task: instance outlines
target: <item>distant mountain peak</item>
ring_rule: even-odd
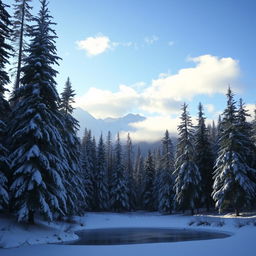
[[[84,117],[86,116],[87,118],[90,117],[88,118],[97,119],[87,111],[83,109],[78,107],[79,108],[75,108],[74,111],[74,115],[76,116],[80,116],[80,115]]]
[[[89,112],[84,110],[80,108],[76,108],[74,111],[74,117],[79,121],[80,125],[80,129],[77,135],[81,138],[85,129],[86,128],[92,130],[92,134],[98,139],[101,133],[105,136],[106,136],[108,131],[110,131],[113,135],[114,136],[117,132],[124,131],[132,131],[135,129],[128,124],[138,122],[145,120],[146,119],[145,117],[138,114],[136,114],[130,113],[122,117],[116,118],[112,118],[98,119],[94,117]]]
[[[128,121],[129,119],[131,122],[135,122],[142,121],[146,118],[138,114],[134,114],[130,113],[122,117],[120,117],[114,118],[110,117],[103,119],[104,121],[109,122],[114,122],[122,120]]]
[[[126,115],[122,118],[141,118],[145,119],[146,118],[138,114],[137,114],[130,113]]]

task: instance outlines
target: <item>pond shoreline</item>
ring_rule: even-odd
[[[225,232],[220,232],[209,230],[201,230],[190,228],[178,228],[148,227],[118,227],[114,228],[98,228],[81,230],[74,233],[79,237],[79,239],[63,243],[66,245],[125,245],[134,244],[157,243],[165,243],[187,241],[205,240],[214,239],[221,239],[226,238],[231,236],[232,234]]]

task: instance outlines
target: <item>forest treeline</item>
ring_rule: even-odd
[[[247,122],[248,114],[242,99],[237,104],[229,87],[227,94],[227,105],[217,124],[206,126],[203,106],[199,104],[197,123],[193,127],[187,104],[182,105],[177,145],[174,147],[167,129],[162,139],[160,149],[149,152],[144,159],[138,146],[135,152],[129,133],[126,143],[121,143],[119,136],[113,139],[109,131],[107,138],[100,137],[97,142],[93,136],[93,131],[86,130],[81,142],[76,134],[79,127],[78,121],[72,116],[75,93],[68,78],[62,93],[58,95],[55,78],[58,72],[54,68],[60,59],[57,54],[55,41],[57,37],[54,28],[53,18],[50,14],[46,0],[40,0],[41,7],[37,15],[31,15],[31,0],[15,0],[14,11],[12,17],[8,11],[9,7],[0,0],[0,210],[9,214],[15,214],[18,221],[34,222],[34,216],[39,215],[50,221],[59,218],[83,214],[87,211],[114,211],[118,212],[139,210],[158,211],[164,214],[189,210],[193,214],[196,209],[227,211],[235,211],[237,215],[244,210],[249,210],[255,207],[256,187],[256,121]],[[11,73],[14,78],[14,84],[9,100],[5,99],[6,86],[11,83]],[[14,59],[12,72],[7,71],[7,66]]]
[[[220,212],[233,211],[238,214],[243,210],[250,210],[255,207],[256,185],[256,163],[255,132],[256,122],[247,122],[248,113],[241,98],[237,105],[230,87],[227,93],[227,106],[220,118],[218,124],[206,125],[206,119],[204,115],[202,104],[199,103],[197,124],[193,126],[187,104],[183,105],[178,128],[179,136],[175,148],[167,129],[161,141],[161,148],[149,151],[146,157],[142,156],[139,145],[135,152],[129,133],[125,144],[120,143],[119,134],[116,141],[112,142],[110,131],[105,142],[101,136],[97,146],[90,130],[86,130],[81,144],[82,150],[82,169],[88,178],[87,185],[88,211],[130,211],[137,210],[158,211],[164,214],[170,214],[174,211],[191,211],[192,215],[197,208],[208,212],[216,209]]]

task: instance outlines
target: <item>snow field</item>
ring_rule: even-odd
[[[136,255],[159,256],[183,256],[187,255],[198,256],[230,256],[254,256],[256,249],[255,236],[256,238],[256,216],[246,217],[235,217],[231,215],[218,216],[214,215],[189,216],[179,215],[161,215],[157,213],[148,213],[139,212],[122,214],[112,213],[88,213],[83,218],[77,217],[77,224],[73,224],[61,222],[51,224],[41,223],[33,227],[27,227],[27,231],[24,226],[15,224],[10,220],[1,218],[1,229],[0,233],[2,244],[4,240],[9,247],[22,245],[20,247],[9,249],[0,249],[0,256],[54,256],[58,255],[63,256],[102,256],[132,256]],[[55,243],[61,240],[65,241],[77,238],[73,231],[86,228],[90,229],[99,228],[111,228],[113,227],[163,227],[186,228],[214,231],[225,232],[232,234],[230,238],[199,241],[191,241],[171,243],[141,244],[132,245],[90,246],[57,245],[55,244],[42,245],[42,243]],[[5,227],[9,227],[9,230],[3,230],[3,222]],[[78,223],[85,223],[84,227]]]

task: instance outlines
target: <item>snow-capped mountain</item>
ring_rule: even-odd
[[[92,130],[92,134],[97,138],[95,139],[99,138],[99,137],[102,132],[104,136],[107,135],[107,131],[111,131],[112,135],[114,135],[118,132],[123,131],[132,131],[135,129],[128,124],[132,123],[137,122],[145,120],[145,117],[142,116],[137,114],[128,114],[123,117],[117,118],[112,118],[98,119],[94,117],[89,113],[81,108],[78,108],[74,110],[74,117],[79,121],[80,125],[80,129],[78,133],[78,137],[82,138],[85,128]]]

